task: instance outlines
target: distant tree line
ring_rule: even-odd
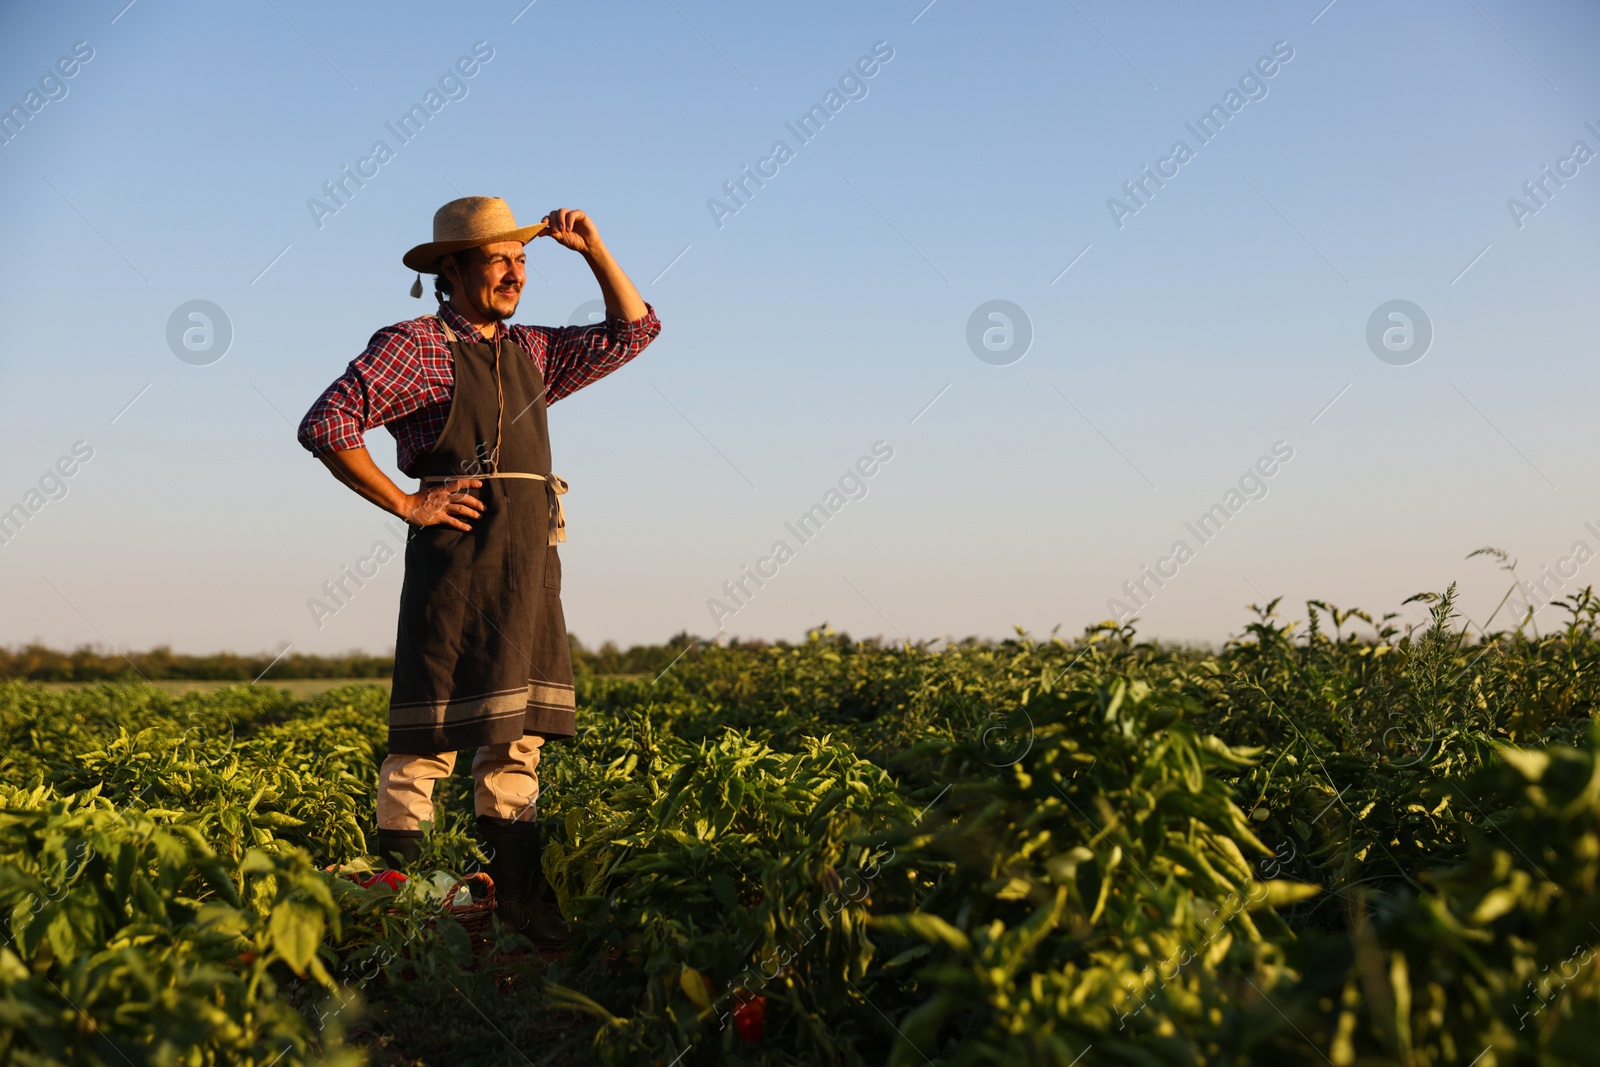
[[[113,680],[212,680],[249,682],[265,675],[267,680],[327,678],[388,679],[393,671],[393,656],[360,652],[329,655],[304,654],[292,651],[280,657],[270,652],[251,654],[219,653],[200,655],[176,653],[166,645],[143,651],[109,651],[85,645],[67,652],[32,643],[14,648],[0,646],[0,677],[49,682],[87,682]],[[684,632],[662,644],[634,645],[624,650],[611,640],[589,651],[576,636],[568,635],[575,672],[602,675],[658,674],[680,657],[694,659],[705,642]],[[764,648],[765,641],[735,642],[746,648]]]
[[[17,647],[0,646],[0,677],[46,682],[76,682],[148,680],[200,680],[235,681],[307,679],[389,679],[393,671],[393,655],[354,651],[336,655],[258,653],[245,655],[227,652],[199,655],[176,653],[164,645],[143,652],[107,650],[85,645],[67,652],[32,643]],[[658,644],[636,644],[623,649],[609,639],[592,651],[570,633],[569,642],[575,674],[656,676],[678,661],[693,661],[713,642],[683,631]],[[880,639],[870,638],[859,642],[822,624],[807,633],[810,640],[819,640],[846,650],[855,646],[879,648]],[[795,647],[791,642],[723,638],[721,645],[747,651]],[[970,636],[951,645],[976,646],[994,643]],[[915,642],[924,649],[930,642]]]
[[[694,659],[707,642],[681,631],[667,640],[664,644],[634,645],[623,651],[614,641],[604,641],[598,649],[592,651],[584,647],[577,637],[569,634],[569,642],[575,673],[601,675],[658,675],[681,657],[686,660]]]
[[[387,678],[392,674],[393,656],[354,652],[332,656],[289,653],[277,659],[275,653],[248,654],[220,653],[201,655],[175,653],[165,645],[146,651],[110,652],[85,645],[66,652],[35,643],[17,648],[0,647],[0,677],[59,682],[86,682],[112,680],[197,680],[252,681],[270,669],[270,679],[313,678]]]

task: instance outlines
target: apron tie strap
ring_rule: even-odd
[[[568,492],[569,487],[565,480],[553,473],[546,476],[546,483],[554,499],[555,507],[549,538],[547,544],[553,546],[560,542],[566,542],[566,521],[564,509],[560,497]]]
[[[520,472],[491,472],[456,475],[429,475],[421,478],[422,485],[443,484],[464,478],[491,479],[517,478],[544,481],[555,505],[552,510],[547,545],[552,546],[567,540],[565,511],[560,497],[569,491],[569,484],[561,477],[553,474],[543,475]]]

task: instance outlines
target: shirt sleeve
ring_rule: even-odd
[[[344,373],[325,390],[303,418],[296,436],[303,447],[317,455],[363,447],[365,433],[371,428],[393,422],[419,409],[426,400],[426,379],[418,344],[409,323],[388,327],[374,334],[364,352],[349,364]]]
[[[543,370],[548,405],[616,371],[635,357],[659,334],[661,327],[654,308],[647,302],[645,315],[631,321],[609,316],[604,322],[591,325],[552,327],[527,326],[526,346],[531,352],[545,351]]]

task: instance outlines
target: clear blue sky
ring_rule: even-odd
[[[428,236],[433,211],[459,194],[503,195],[528,220],[558,205],[588,211],[665,326],[638,362],[551,409],[556,470],[571,482],[564,596],[570,628],[589,644],[716,630],[707,600],[722,597],[730,634],[793,638],[823,619],[854,634],[924,637],[1079,631],[1149,565],[1173,574],[1141,608],[1145,633],[1213,642],[1239,630],[1260,595],[1388,610],[1412,593],[1462,579],[1468,614],[1481,621],[1508,583],[1471,549],[1504,546],[1532,573],[1600,540],[1593,462],[1600,160],[1577,162],[1574,142],[1600,153],[1600,15],[1591,3],[1356,1],[1153,6],[1099,1],[982,5],[965,0],[775,5],[708,2],[319,5],[297,0],[214,5],[116,1],[5,7],[0,15],[0,105],[29,113],[0,150],[2,338],[0,508],[30,511],[0,550],[0,642],[321,651],[392,646],[402,564],[390,562],[319,629],[307,602],[386,537],[385,516],[341,487],[295,443],[293,423],[379,327],[432,310],[409,296],[400,254]],[[519,321],[561,323],[598,291],[579,257],[538,240]],[[1367,345],[1368,317],[1389,300],[1411,300],[1432,323],[1431,347],[1408,366],[1382,362]],[[233,333],[226,356],[206,366],[181,362],[167,344],[168,317],[192,299],[222,307]],[[1034,336],[1025,357],[1004,366],[978,359],[966,338],[973,310],[996,298],[1023,308]],[[880,440],[894,453],[807,545],[784,530]],[[1187,528],[1281,440],[1294,452],[1204,545]],[[493,50],[408,144],[386,130],[480,42]],[[807,144],[787,130],[881,42],[891,52]],[[395,154],[320,227],[306,204],[381,139]],[[793,154],[720,228],[707,202],[782,139]],[[741,605],[721,591],[782,538],[796,551]],[[1140,206],[1122,191],[1146,166],[1177,171]],[[1187,127],[1220,103],[1227,123],[1205,144]],[[1569,588],[1600,575],[1600,562],[1573,563]],[[373,454],[392,465],[392,440],[375,430]],[[1544,179],[1541,207],[1522,188]]]

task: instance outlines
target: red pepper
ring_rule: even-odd
[[[743,1042],[750,1043],[761,1041],[764,1032],[765,1012],[767,997],[757,996],[739,1002],[734,1009],[733,1018],[737,1032]]]
[[[398,890],[407,880],[407,876],[401,872],[390,870],[364,877],[354,874],[350,875],[359,885],[365,888],[381,883],[391,890]]]

